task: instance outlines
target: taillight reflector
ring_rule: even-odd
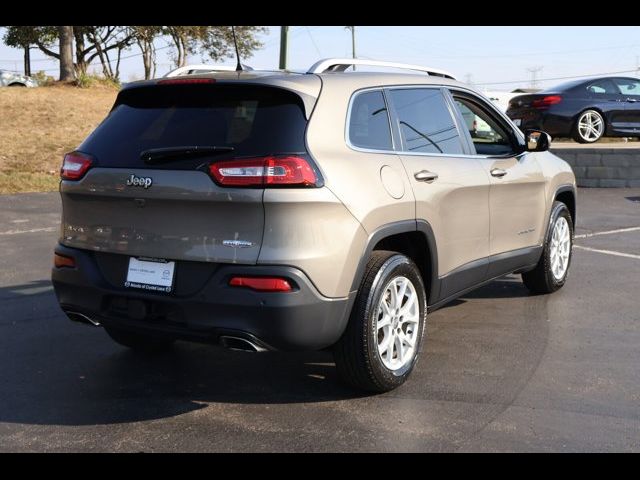
[[[54,252],[54,266],[57,268],[76,268],[75,260],[71,257],[64,256]]]
[[[271,277],[233,277],[229,282],[229,286],[244,287],[263,292],[288,292],[292,291],[291,284],[285,278]]]
[[[531,106],[534,108],[547,108],[552,105],[558,104],[562,101],[562,97],[558,95],[550,95],[552,96],[547,96],[541,99],[533,100]]]
[[[307,160],[297,156],[268,156],[262,157],[216,162],[209,166],[210,173],[216,182],[223,186],[317,186],[318,177]]]
[[[92,164],[92,160],[88,155],[78,152],[72,152],[66,154],[64,158],[60,173],[61,178],[64,180],[78,180],[83,177]]]

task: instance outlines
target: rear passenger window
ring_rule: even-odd
[[[352,145],[358,147],[379,150],[393,150],[390,127],[386,105],[381,91],[369,91],[357,95],[353,102],[351,109],[349,128],[349,140]]]
[[[463,150],[462,143],[456,126],[445,99],[440,90],[419,88],[420,89],[401,89],[391,90],[391,99],[398,117],[399,127],[401,134],[404,151],[413,152],[429,153],[462,154]]]

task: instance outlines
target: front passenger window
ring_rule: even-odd
[[[464,120],[465,125],[469,132],[477,154],[482,155],[497,156],[510,154],[514,153],[513,145],[509,136],[504,128],[486,112],[476,104],[464,98],[454,98],[455,104]]]

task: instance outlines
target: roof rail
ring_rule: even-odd
[[[310,67],[307,73],[342,72],[348,68],[355,65],[372,66],[394,68],[424,72],[432,76],[437,76],[457,80],[451,73],[441,70],[423,66],[399,63],[363,59],[333,58],[329,58],[318,61]]]
[[[196,64],[191,65],[186,65],[182,67],[177,68],[171,71],[164,75],[164,77],[174,77],[193,74],[215,72],[220,72],[237,71],[235,66],[218,65]],[[250,66],[242,65],[244,70],[253,70]]]

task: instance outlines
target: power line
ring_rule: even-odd
[[[322,54],[308,26],[305,26],[305,28],[316,50],[319,56],[322,57]]]
[[[527,69],[527,71],[531,73],[530,87],[532,88],[536,88],[538,83],[537,78],[538,73],[542,71],[544,67],[542,66],[535,66],[537,67],[532,67]]]

